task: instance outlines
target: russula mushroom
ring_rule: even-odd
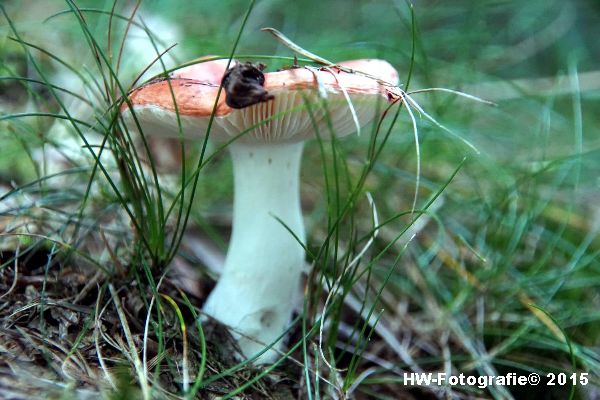
[[[305,253],[301,244],[306,242],[300,202],[299,172],[303,141],[315,137],[315,128],[323,138],[348,135],[375,118],[398,95],[394,88],[398,81],[398,74],[390,64],[381,60],[359,60],[340,63],[343,68],[329,67],[323,68],[301,67],[263,74],[260,67],[232,62],[233,69],[226,71],[227,60],[215,60],[180,69],[169,77],[172,93],[167,80],[156,80],[132,91],[129,100],[144,133],[178,137],[179,131],[173,100],[174,94],[184,136],[199,139],[204,137],[222,80],[224,89],[216,106],[210,137],[213,141],[222,142],[240,136],[228,146],[234,166],[234,200],[232,233],[222,275],[204,305],[204,313],[229,327],[245,357],[251,358],[269,345],[274,345],[255,360],[257,364],[274,362],[282,342],[274,343],[288,328],[293,307],[300,292],[299,285],[305,261]],[[124,120],[129,127],[135,127],[131,110],[126,103],[122,109]],[[364,73],[353,73],[350,69]]]

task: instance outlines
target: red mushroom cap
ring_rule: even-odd
[[[223,89],[215,109],[215,101],[229,60],[217,60],[205,62],[178,70],[168,78],[152,81],[130,92],[129,100],[145,134],[177,137],[179,131],[175,112],[178,111],[184,135],[188,138],[201,137],[205,134],[211,114],[216,111],[210,137],[221,142],[247,131],[240,139],[244,142],[292,142],[304,140],[315,136],[315,126],[323,137],[329,137],[330,132],[341,137],[356,131],[356,124],[364,125],[374,119],[377,111],[384,111],[388,103],[398,98],[397,92],[398,72],[384,60],[368,59],[342,62],[339,66],[322,68],[302,67],[264,74],[264,88],[274,98],[239,109],[228,107],[226,100],[227,95]],[[135,126],[128,104],[124,103],[121,111],[129,128]],[[352,115],[352,108],[357,120]]]

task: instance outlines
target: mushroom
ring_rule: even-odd
[[[234,179],[234,199],[232,233],[222,275],[203,307],[203,313],[228,326],[244,357],[251,358],[269,346],[273,346],[254,360],[256,364],[273,363],[282,347],[281,339],[289,326],[293,307],[298,298],[301,277],[305,264],[304,244],[306,239],[300,202],[299,171],[304,140],[315,137],[315,129],[323,137],[348,135],[375,118],[387,103],[398,98],[394,88],[398,80],[397,71],[386,61],[372,59],[343,62],[336,66],[320,68],[300,67],[262,74],[262,67],[232,61],[233,69],[226,71],[227,60],[209,61],[179,70],[169,77],[172,92],[166,79],[154,81],[130,92],[129,100],[144,133],[176,137],[179,133],[173,96],[176,100],[184,137],[196,139],[204,137],[213,109],[215,114],[210,136],[213,141],[222,142],[240,136],[228,146],[233,161]],[[122,110],[125,123],[131,127],[135,126],[131,110],[125,103]],[[222,81],[225,92],[216,100]]]

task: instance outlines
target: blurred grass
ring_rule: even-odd
[[[496,108],[478,104],[444,92],[413,95],[435,119],[478,147],[479,155],[426,120],[419,118],[422,173],[417,209],[424,207],[428,198],[443,191],[433,219],[405,249],[403,240],[370,266],[367,288],[347,290],[383,308],[382,323],[392,328],[398,343],[408,343],[417,364],[425,369],[441,369],[450,363],[461,372],[482,374],[496,371],[588,371],[594,373],[592,385],[577,392],[582,399],[598,392],[600,325],[599,203],[600,193],[600,94],[598,78],[600,53],[600,3],[593,0],[474,1],[415,1],[416,48],[411,89],[438,87],[465,90],[497,102]],[[411,63],[411,16],[406,1],[294,1],[256,1],[236,53],[290,57],[290,51],[258,29],[272,25],[312,52],[331,60],[376,57],[390,60],[404,80]],[[157,39],[165,35],[165,45],[178,36],[178,44],[172,51],[175,64],[208,54],[228,55],[249,2],[240,0],[188,2],[142,1],[140,14],[150,23],[158,15],[176,30],[169,32],[158,22]],[[385,250],[406,227],[410,217],[395,218],[411,208],[415,183],[416,159],[409,117],[403,112],[365,185],[375,199],[380,221],[397,218],[383,227],[371,253]],[[84,77],[93,78],[94,60],[73,16],[65,13],[42,23],[46,18],[69,7],[62,1],[7,1],[3,6],[24,38],[71,62]],[[45,168],[33,159],[32,151],[41,146],[62,148],[45,135],[53,121],[45,117],[0,121],[0,183],[4,189],[45,177]],[[319,144],[308,144],[301,173],[310,247],[318,248],[327,234],[323,223],[332,212],[327,204]],[[210,216],[226,213],[230,205],[230,166],[225,158],[219,158],[200,177],[198,193],[202,203],[193,210],[194,227],[210,225]],[[3,116],[26,111],[60,112],[58,104],[40,85],[4,80],[0,81],[0,110]],[[0,75],[39,79],[7,25],[0,19]],[[330,161],[338,150],[346,158],[348,179],[357,182],[370,138],[364,135],[339,143],[336,151],[325,145],[324,156]],[[357,375],[376,364],[379,368],[356,389],[367,397],[385,396],[382,382],[417,398],[420,392],[402,387],[400,377],[378,364],[364,363]],[[342,227],[364,234],[372,229],[371,211],[364,201]],[[406,367],[389,341],[381,341],[382,333],[364,353],[373,353],[399,367]],[[84,16],[101,46],[106,46],[107,15],[89,12]],[[63,68],[44,54],[37,54],[40,65],[64,87],[72,88],[72,75],[61,77]],[[122,76],[127,86],[147,61],[131,60],[125,51],[126,65],[132,66]],[[320,262],[322,275],[332,280],[338,267],[330,253]],[[49,187],[40,197],[47,208],[67,200]],[[345,327],[343,302],[334,307],[332,332]],[[112,2],[77,1],[79,7],[111,10]],[[350,236],[342,234],[333,251],[356,244]],[[378,303],[373,299],[391,267],[393,271]],[[573,367],[563,331],[572,345],[575,362]],[[284,60],[269,61],[270,71],[286,64]],[[112,202],[117,202],[104,183],[97,183]],[[353,365],[339,349],[337,363]],[[542,90],[536,85],[539,78],[549,78],[549,85]],[[339,339],[333,332],[327,346],[339,347]],[[18,215],[12,208],[1,216],[5,221]],[[133,3],[117,8],[127,16]],[[491,390],[485,395],[501,397],[507,394]],[[357,376],[350,376],[343,386],[349,388]],[[211,234],[223,236],[217,224]],[[35,208],[22,211],[36,216]],[[449,180],[466,157],[456,176]],[[123,23],[114,28],[123,33]],[[545,311],[539,314],[531,303]]]

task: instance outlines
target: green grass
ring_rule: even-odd
[[[400,393],[417,398],[426,392],[441,396],[438,389],[405,387],[402,371],[442,371],[475,375],[589,372],[588,386],[449,388],[450,395],[490,398],[536,398],[549,391],[557,398],[587,398],[599,390],[600,288],[598,187],[600,102],[597,68],[600,9],[594,1],[419,2],[414,8],[404,1],[342,1],[294,3],[273,1],[179,2],[144,1],[134,7],[111,1],[55,1],[41,3],[14,1],[1,5],[0,28],[0,375],[13,385],[0,384],[0,392],[70,398],[99,391],[111,397],[206,398],[210,395],[268,398],[397,398]],[[424,112],[413,103],[392,106],[383,124],[364,127],[360,136],[331,141],[326,131],[306,147],[302,170],[302,196],[308,234],[307,255],[313,269],[307,280],[304,302],[290,330],[289,350],[276,364],[259,370],[222,355],[232,345],[196,319],[214,275],[206,258],[198,257],[197,243],[226,252],[231,204],[231,168],[223,146],[174,141],[175,155],[185,162],[165,173],[149,139],[120,125],[118,110],[129,88],[202,55],[266,60],[270,71],[292,63],[292,51],[259,28],[274,26],[305,50],[332,61],[368,57],[387,58],[399,71],[406,93],[430,87],[463,90],[497,103],[493,107],[443,90],[411,93]],[[144,37],[151,54],[136,66],[125,37]],[[179,44],[173,47],[151,14],[178,25]],[[177,279],[182,270],[191,270],[192,278]],[[550,84],[542,87],[538,78],[550,78]]]

